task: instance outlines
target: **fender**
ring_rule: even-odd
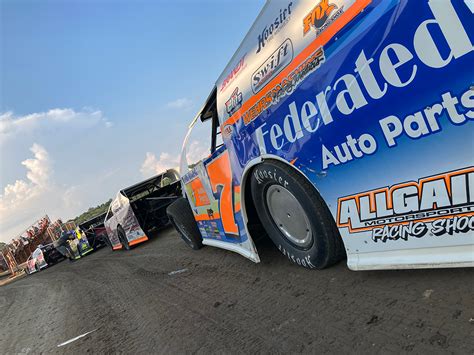
[[[276,160],[283,163],[292,169],[296,171],[302,176],[315,188],[317,192],[321,195],[319,189],[314,184],[300,169],[283,158],[276,155],[270,154],[264,154],[260,156],[249,161],[246,165],[243,171],[241,180],[242,182],[240,194],[242,215],[244,222],[245,230],[249,239],[255,247],[254,239],[251,235],[249,231],[247,226],[248,222],[246,207],[247,203],[245,198],[248,178],[249,173],[253,167],[260,164],[266,160]],[[327,206],[327,204],[323,197],[321,197]],[[256,257],[259,259],[258,250]],[[333,223],[336,223],[335,219]]]

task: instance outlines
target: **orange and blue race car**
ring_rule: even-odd
[[[196,250],[206,244],[236,252],[255,262],[261,261],[255,241],[267,235],[284,256],[294,263],[310,269],[321,269],[346,258],[350,269],[359,270],[474,266],[474,4],[466,0],[308,0],[276,1],[268,0],[218,80],[203,107],[191,123],[183,145],[180,168],[184,196],[167,209],[170,217],[186,243]]]

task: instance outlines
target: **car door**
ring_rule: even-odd
[[[240,198],[240,186],[233,177],[231,164],[228,151],[220,138],[217,116],[213,116],[206,120],[195,119],[190,127],[184,143],[181,161],[181,171],[183,187],[194,214],[195,219],[203,238],[203,244],[216,246],[234,251],[253,260],[259,260],[254,244],[249,238],[244,223],[241,211]]]

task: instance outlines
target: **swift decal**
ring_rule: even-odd
[[[260,115],[265,110],[269,107],[278,103],[283,98],[291,94],[297,87],[300,84],[304,81],[306,77],[318,68],[325,60],[323,48],[318,48],[312,55],[293,71],[286,76],[283,77],[276,85],[269,89],[266,95],[262,98],[242,115],[245,125],[247,125]]]
[[[252,76],[251,83],[253,92],[256,93],[263,87],[272,79],[284,68],[292,61],[293,57],[293,47],[292,43],[290,39],[286,39],[258,69],[255,72]]]

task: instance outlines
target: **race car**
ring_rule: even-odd
[[[169,170],[136,184],[119,191],[110,205],[104,221],[105,228],[113,250],[122,249],[128,250],[133,246],[148,240],[151,235],[155,235],[162,228],[169,224],[169,219],[166,213],[166,208],[174,201],[182,196],[179,175],[177,171],[173,169]]]
[[[86,221],[79,225],[79,228],[84,232],[86,236],[90,246],[95,250],[107,245],[111,246],[104,223],[106,212],[94,217]]]
[[[60,238],[54,242],[55,249],[65,257],[72,261],[76,260],[80,258],[93,251],[84,232],[78,227],[75,229],[63,232],[62,233]]]
[[[59,253],[53,245],[52,243],[45,245],[40,245],[35,249],[31,255],[27,260],[27,264],[26,271],[29,274],[39,271],[47,267],[57,263],[65,258]]]
[[[93,251],[85,234],[80,228],[75,228],[77,229],[67,232],[70,236],[69,241],[68,239],[70,259],[78,259]]]
[[[182,147],[180,173],[184,196],[168,206],[168,215],[185,242],[194,250],[209,245],[236,252],[255,262],[260,262],[257,240],[268,237],[290,262],[309,269],[322,269],[345,259],[350,270],[368,270],[445,267],[474,267],[474,90],[473,81],[474,45],[474,9],[472,1],[426,0],[362,0],[288,1],[268,0],[212,89],[208,98],[189,126]]]

